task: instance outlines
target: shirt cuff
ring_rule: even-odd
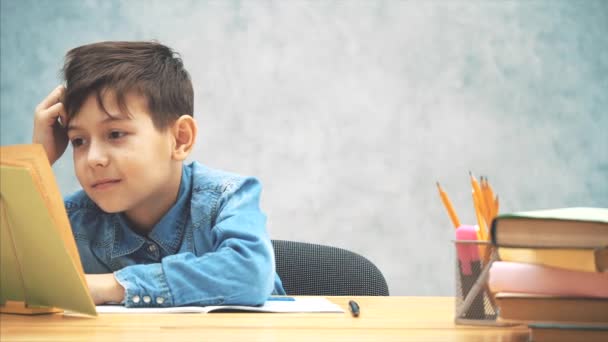
[[[125,290],[125,296],[123,301],[124,307],[169,307],[173,306],[173,299],[160,263],[154,264],[128,266],[114,273],[115,278]]]

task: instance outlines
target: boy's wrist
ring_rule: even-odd
[[[95,304],[102,304],[110,302],[119,303],[123,301],[125,290],[116,279],[113,273],[109,273],[105,274],[87,274],[86,278],[90,292]]]
[[[108,276],[109,287],[108,288],[108,300],[105,302],[110,302],[119,303],[123,301],[125,293],[125,289],[123,287],[117,280],[114,275],[114,273],[109,273]]]

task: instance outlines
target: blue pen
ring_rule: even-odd
[[[291,297],[277,296],[270,296],[272,297],[268,297],[267,301],[295,301],[295,298]]]

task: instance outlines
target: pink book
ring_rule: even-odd
[[[491,267],[488,281],[491,292],[508,292],[566,296],[587,297],[608,298],[608,272],[586,272],[569,270],[540,265],[511,262],[498,261],[493,263]]]

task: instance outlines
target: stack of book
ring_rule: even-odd
[[[499,308],[500,321],[528,324],[530,328],[530,341],[571,341],[583,338],[587,342],[595,340],[608,341],[608,208],[566,208],[498,215],[492,223],[491,238],[498,251],[499,261],[492,263],[488,284]]]

